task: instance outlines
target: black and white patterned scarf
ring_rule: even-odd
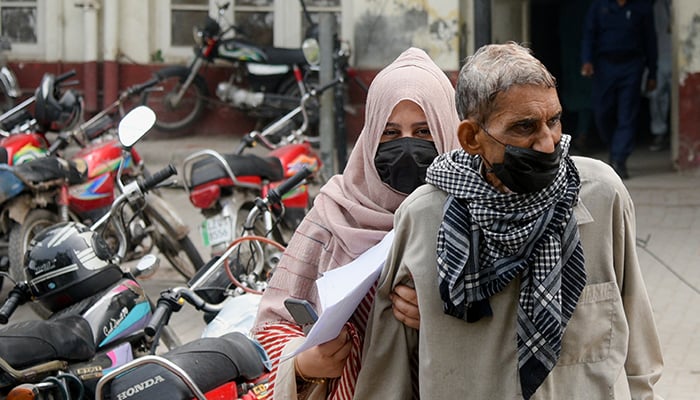
[[[437,253],[439,288],[446,314],[471,322],[492,314],[489,298],[504,289],[513,279],[520,277],[519,302],[517,313],[517,344],[520,380],[524,398],[529,399],[555,366],[560,354],[562,337],[586,281],[583,253],[573,209],[578,200],[580,181],[577,169],[568,155],[570,136],[564,134],[561,141],[563,153],[562,163],[553,183],[539,192],[524,194],[499,192],[483,178],[480,172],[482,159],[457,150],[439,156],[428,169],[426,181],[448,193],[437,241]]]

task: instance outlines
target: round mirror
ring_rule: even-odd
[[[119,140],[124,147],[131,147],[152,128],[156,120],[156,116],[153,110],[146,106],[138,106],[126,114],[119,123],[118,132]]]

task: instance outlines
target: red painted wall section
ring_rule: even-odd
[[[700,73],[694,73],[688,75],[679,87],[679,150],[677,163],[678,168],[682,170],[700,166],[700,111],[700,77]]]

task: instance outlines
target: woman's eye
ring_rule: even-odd
[[[397,130],[393,129],[385,129],[382,134],[384,136],[394,136],[399,134],[401,133]]]
[[[430,129],[426,127],[427,128],[422,128],[417,130],[416,133],[417,136],[424,136],[422,137],[428,136],[432,136]]]

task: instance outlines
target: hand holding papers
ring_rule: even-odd
[[[393,240],[394,234],[393,230],[387,233],[379,243],[348,264],[325,273],[316,282],[319,295],[321,310],[318,319],[309,332],[304,343],[292,353],[283,358],[288,359],[303,351],[336,338],[344,325],[348,320],[379,276],[386,259]]]

